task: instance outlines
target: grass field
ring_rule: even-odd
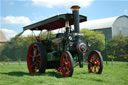
[[[89,73],[88,72],[87,66],[83,66],[85,67],[83,68],[76,67],[74,70],[74,73],[72,77],[68,78],[66,78],[62,77],[61,73],[57,73],[55,69],[46,70],[46,73],[44,74],[30,75],[28,72],[26,64],[20,64],[22,65],[16,64],[8,64],[4,65],[0,64],[0,85],[128,85],[128,64],[123,62],[114,62],[114,63],[113,67],[109,61],[108,65],[104,64],[104,66],[103,73],[100,75]]]

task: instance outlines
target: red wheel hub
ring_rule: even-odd
[[[94,61],[94,65],[98,66],[99,65],[99,61],[95,60],[97,61]]]
[[[35,74],[35,73],[39,72],[39,70],[41,66],[41,58],[40,51],[37,45],[35,44],[31,44],[28,50],[27,59],[27,61],[28,69],[31,74]]]

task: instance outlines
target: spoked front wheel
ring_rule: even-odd
[[[92,51],[89,55],[88,60],[88,68],[89,72],[96,73],[97,74],[101,74],[103,69],[103,63],[102,54],[101,56],[100,52],[96,51]]]
[[[73,59],[71,53],[68,51],[64,52],[61,56],[61,60],[60,64],[63,76],[66,77],[71,77],[73,73]]]

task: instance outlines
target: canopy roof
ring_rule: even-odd
[[[38,22],[27,26],[23,27],[23,30],[29,30],[27,29],[32,30],[45,30],[43,29],[49,30],[53,30],[58,29],[64,27],[65,27],[65,22],[68,21],[69,21],[69,25],[73,25],[74,21],[73,20],[73,14],[69,13],[65,13],[67,14],[63,14],[57,15],[52,17]],[[82,15],[79,15],[80,21],[81,22],[87,21],[87,17]]]

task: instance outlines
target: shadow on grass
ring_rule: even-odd
[[[75,74],[78,74],[76,75],[83,74],[91,74],[88,72],[80,72]]]
[[[63,78],[62,74],[61,74],[57,72],[50,72],[42,73],[32,74],[25,72],[9,72],[7,73],[0,73],[1,74],[7,75],[10,76],[16,76],[20,77],[25,75],[32,76],[49,76],[59,78]]]
[[[16,76],[21,77],[25,75],[32,76],[47,76],[59,78],[66,78],[64,77],[63,76],[61,73],[55,72],[48,72],[44,73],[40,74],[42,73],[34,74],[34,75],[27,72],[10,72],[6,73],[0,73],[1,74],[2,74],[10,76]],[[86,77],[88,78],[84,77],[79,77],[75,76],[72,78],[77,79],[89,80],[99,82],[103,82],[103,80],[98,78],[90,78]],[[83,72],[85,73],[81,73],[84,74],[90,74],[87,72]],[[76,74],[79,75],[79,73]]]
[[[53,77],[60,78],[64,78],[62,74],[57,72],[47,72],[43,75],[47,75]]]
[[[0,74],[4,74],[10,76],[19,76],[30,75],[29,73],[23,72],[9,72],[7,73],[0,73]]]

